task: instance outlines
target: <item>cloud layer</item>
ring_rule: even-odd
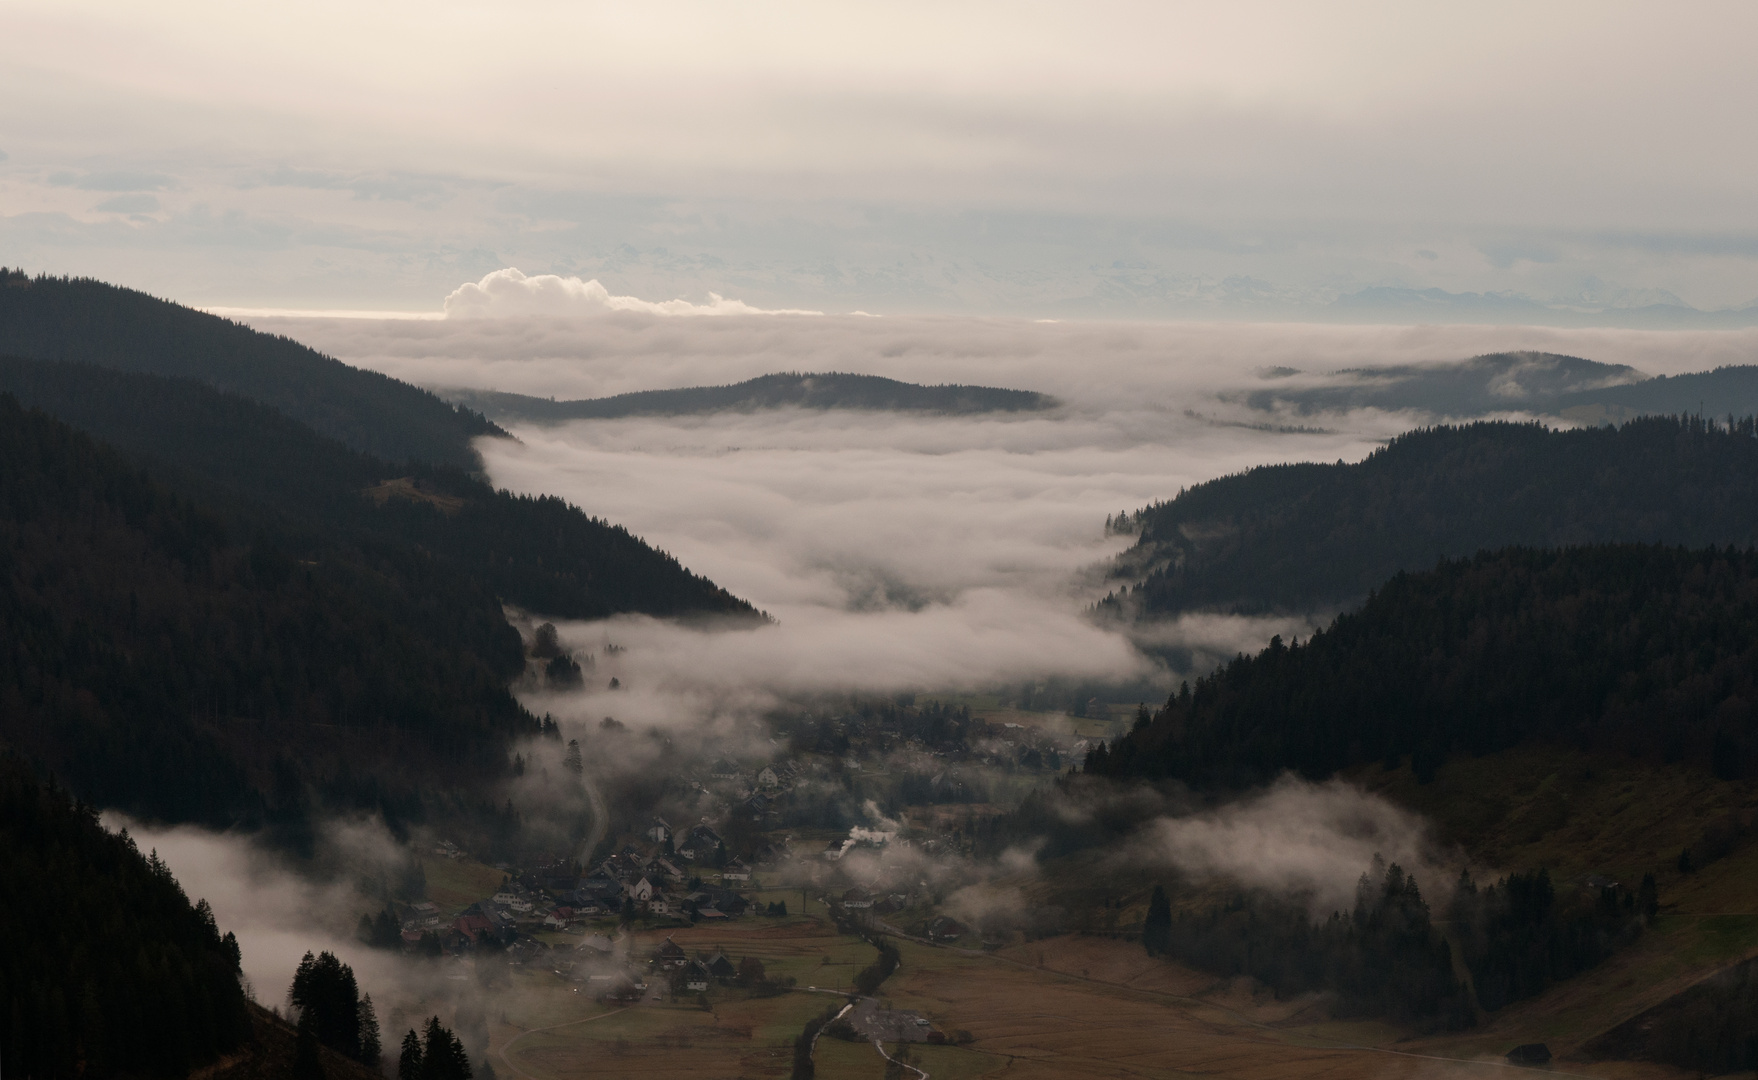
[[[505,268],[486,275],[478,281],[463,284],[446,297],[443,308],[448,319],[594,315],[610,312],[635,312],[663,316],[816,315],[821,312],[798,310],[766,310],[710,292],[707,304],[698,304],[682,299],[654,302],[630,296],[614,296],[598,281],[549,274],[528,276],[515,268]]]
[[[1149,669],[1127,639],[1085,621],[1080,611],[1108,587],[1089,572],[1131,541],[1102,533],[1106,516],[1174,496],[1181,488],[1265,462],[1356,459],[1427,416],[1373,411],[1280,419],[1220,400],[1229,391],[1284,382],[1264,376],[1284,367],[1315,373],[1368,364],[1451,360],[1481,352],[1525,348],[1570,352],[1663,374],[1745,359],[1758,334],[1458,328],[1382,328],[1075,323],[943,318],[677,319],[634,310],[588,317],[406,321],[258,319],[258,323],[359,363],[426,385],[483,387],[556,397],[598,396],[642,389],[727,383],[778,370],[846,370],[930,383],[965,382],[1046,391],[1065,403],[1049,413],[958,418],[785,410],[675,418],[644,417],[517,429],[518,441],[481,444],[495,482],[518,491],[555,493],[631,530],[780,618],[779,627],[731,636],[638,619],[564,629],[591,652],[608,639],[630,647],[616,672],[626,689],[543,705],[563,715],[667,725],[706,715],[748,714],[787,693],[967,688],[1046,679],[1135,681]],[[1191,617],[1136,635],[1200,667],[1311,628],[1299,622]]]
[[[455,0],[360,6],[316,0],[296,19],[277,9],[186,0],[135,9],[99,0],[17,0],[0,7],[0,249],[34,269],[99,275],[203,304],[308,308],[429,306],[437,290],[509,265],[603,281],[611,293],[661,297],[733,294],[758,307],[1169,316],[1291,317],[1370,286],[1534,295],[1555,302],[1672,294],[1705,308],[1744,304],[1758,296],[1758,207],[1749,196],[1758,150],[1743,132],[1758,80],[1743,48],[1758,30],[1752,5],[1708,0],[1671,19],[1644,5],[1487,3],[1461,7],[1265,0],[1213,9],[1133,0],[1073,5],[688,5],[645,8],[513,2],[494,20]]]

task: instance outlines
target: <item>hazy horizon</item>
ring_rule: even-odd
[[[879,10],[677,3],[636,9],[589,5],[308,5],[295,14],[190,1],[147,7],[31,0],[0,11],[0,263],[110,279],[201,306],[408,311],[504,267],[598,280],[614,295],[706,303],[711,292],[765,309],[1072,317],[1666,325],[1712,325],[1691,310],[1745,309],[1758,300],[1758,212],[1749,196],[1755,154],[1747,113],[1758,79],[1742,50],[1758,26],[1750,5],[1706,2],[1681,12],[1628,4],[1493,5],[1425,10],[1363,1],[1320,9],[1301,4],[895,5]]]

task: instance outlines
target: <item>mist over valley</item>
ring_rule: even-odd
[[[957,5],[219,4],[12,0],[0,16],[0,728],[0,1075],[9,1080],[1104,1080],[1487,1080],[1535,1070],[1595,1080],[1685,1080],[1758,1070],[1758,235],[1751,6],[1235,4]]]

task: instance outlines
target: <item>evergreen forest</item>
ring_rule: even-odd
[[[186,378],[263,403],[350,447],[396,462],[412,460],[472,470],[481,466],[470,441],[479,436],[506,434],[484,417],[449,404],[429,392],[384,375],[347,365],[286,337],[261,333],[241,324],[133,290],[86,278],[36,276],[0,267],[0,355],[83,363],[104,368]]]
[[[1142,529],[1139,543],[1118,561],[1117,576],[1140,578],[1102,601],[1100,611],[1119,616],[1160,616],[1193,609],[1248,613],[1336,611],[1355,605],[1399,571],[1426,569],[1440,559],[1511,546],[1549,547],[1620,542],[1748,546],[1758,541],[1758,428],[1753,418],[1722,423],[1691,417],[1650,417],[1615,427],[1554,430],[1535,424],[1490,422],[1416,430],[1400,436],[1359,463],[1273,465],[1203,483],[1129,517]]]
[[[1451,753],[1487,754],[1530,740],[1624,753],[1655,761],[1687,761],[1727,779],[1758,776],[1758,549],[1601,545],[1541,550],[1513,548],[1445,561],[1432,570],[1394,575],[1357,611],[1344,614],[1305,643],[1276,640],[1256,656],[1242,656],[1174,693],[1151,717],[1144,711],[1130,732],[1091,750],[1083,769],[1093,775],[1181,780],[1195,784],[1239,789],[1290,771],[1317,779],[1363,763],[1409,761],[1423,780]]]
[[[95,807],[37,779],[19,760],[0,758],[0,912],[17,931],[0,955],[0,1054],[9,1077],[127,1076],[175,1080],[239,1047],[251,1038],[251,1021],[238,975],[239,949],[231,934],[222,936],[205,901],[192,905],[156,853],[142,854],[126,834],[110,834],[99,824]]]

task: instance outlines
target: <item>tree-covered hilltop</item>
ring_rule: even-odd
[[[554,423],[580,419],[607,419],[632,416],[685,415],[791,407],[822,410],[834,409],[920,412],[956,415],[1044,410],[1055,406],[1055,399],[1037,392],[992,387],[950,384],[927,386],[877,376],[834,372],[826,373],[774,373],[731,385],[631,392],[604,398],[555,401],[550,399],[494,391],[458,390],[447,392],[448,399],[503,421]]]
[[[434,557],[434,571],[457,573],[517,606],[567,618],[597,618],[629,611],[664,616],[707,614],[757,619],[752,607],[621,528],[591,517],[559,498],[518,496],[496,489],[458,468],[414,462],[395,465],[345,446],[264,405],[187,380],[113,371],[84,365],[0,357],[0,389],[131,454],[177,491],[213,507],[238,506],[251,516],[282,520],[282,527],[346,537],[352,543],[395,546]]]
[[[1431,571],[1397,574],[1361,606],[1303,644],[1275,641],[1257,656],[1239,658],[1174,694],[1159,712],[1140,718],[1131,732],[1090,752],[1085,771],[1111,777],[1175,778],[1203,786],[1239,787],[1264,781],[1287,769],[1315,779],[1348,767],[1410,756],[1418,778],[1428,777],[1449,753],[1486,754],[1532,740],[1622,752],[1659,761],[1692,761],[1725,778],[1758,776],[1758,551],[1609,544],[1553,550],[1509,549],[1442,563]]]
[[[1430,567],[1438,560],[1516,544],[1536,547],[1615,542],[1748,545],[1758,541],[1758,432],[1752,419],[1722,425],[1694,418],[1648,418],[1621,426],[1558,432],[1535,424],[1487,423],[1413,430],[1356,464],[1295,464],[1260,467],[1202,484],[1134,515],[1142,530],[1140,541],[1119,562],[1118,574],[1143,574],[1145,579],[1108,597],[1101,609],[1118,614],[1160,615],[1195,609],[1314,612],[1353,605],[1396,572]]]
[[[395,462],[418,461],[476,470],[481,464],[470,443],[476,436],[506,434],[482,416],[449,404],[429,392],[387,376],[347,365],[285,337],[261,333],[246,326],[136,291],[89,279],[30,277],[22,271],[0,268],[0,355],[81,362],[107,368],[188,378],[268,405],[349,446]]]
[[[522,646],[491,591],[419,548],[327,532],[286,515],[257,514],[238,504],[214,510],[155,482],[120,453],[0,393],[0,739],[45,763],[89,800],[145,816],[223,826],[265,824],[298,847],[312,805],[381,812],[395,825],[441,810],[492,819],[483,785],[503,772],[506,740],[538,728],[506,688],[523,667]]]
[[[123,1076],[175,1080],[237,1049],[251,1039],[251,1020],[240,983],[238,946],[230,934],[222,936],[205,901],[194,907],[157,855],[143,855],[125,835],[111,835],[99,825],[94,809],[37,780],[15,760],[0,758],[0,916],[13,931],[0,955],[0,1055],[8,1076],[55,1078]]]

